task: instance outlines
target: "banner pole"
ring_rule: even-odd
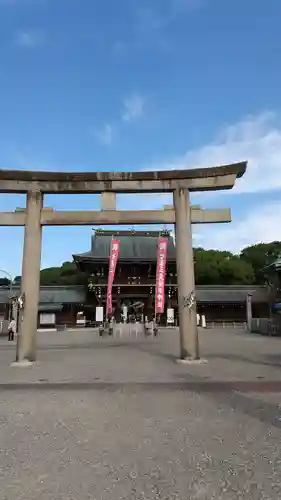
[[[112,235],[111,239],[110,252],[109,262],[108,279],[107,285],[106,308],[106,320],[108,320],[109,316],[112,312],[112,291],[116,268],[119,255],[120,245],[120,240],[115,240]]]
[[[155,291],[155,307],[154,309],[155,311],[154,315],[155,319],[156,324],[157,322],[157,316],[156,307],[157,303],[156,299],[157,289],[157,276],[158,260],[158,252],[160,237],[161,231],[159,231],[157,245],[157,253],[156,270],[156,274]]]
[[[155,306],[155,315],[157,318],[157,314],[161,314],[164,312],[165,302],[165,292],[166,270],[167,261],[168,241],[168,237],[159,236],[157,252],[157,258],[156,279],[156,283]]]
[[[111,259],[112,249],[113,235],[111,235],[110,249],[108,260],[108,275],[107,286],[106,303],[106,321],[108,321],[108,301],[109,283],[109,275],[111,271]]]

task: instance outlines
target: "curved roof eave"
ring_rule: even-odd
[[[190,179],[203,178],[232,175],[236,175],[237,178],[241,178],[245,173],[247,166],[247,161],[220,166],[188,169],[152,171],[122,172],[58,172],[11,170],[6,170],[0,169],[0,180],[33,181],[55,181],[68,182],[91,181],[100,181],[109,182],[118,180],[131,181],[169,180],[176,179]]]

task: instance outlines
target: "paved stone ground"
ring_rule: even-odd
[[[109,500],[192,499],[205,500],[260,499],[281,500],[281,414],[279,405],[281,392],[281,339],[247,335],[245,332],[208,330],[201,333],[202,354],[209,362],[198,366],[184,366],[174,363],[178,350],[178,332],[174,330],[161,331],[159,339],[98,339],[96,331],[84,331],[38,333],[38,362],[30,368],[16,368],[8,366],[14,359],[15,345],[2,338],[0,343],[0,499],[7,500],[81,500],[88,499]]]

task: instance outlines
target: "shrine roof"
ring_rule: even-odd
[[[208,304],[215,303],[219,304],[234,303],[238,303],[245,304],[247,296],[251,292],[253,303],[265,303],[269,302],[268,288],[266,286],[248,285],[202,285],[196,287],[196,295],[198,302]],[[86,299],[85,286],[74,285],[72,286],[40,286],[40,297],[39,310],[49,311],[60,309],[62,304],[78,303],[82,305]],[[4,287],[0,289],[0,304],[8,303],[8,298],[10,295],[10,291],[8,287]],[[13,287],[14,294],[18,296],[20,293],[20,287]]]
[[[159,234],[168,237],[168,260],[176,260],[174,239],[169,232],[149,231],[107,231],[99,230],[94,233],[92,240],[91,250],[85,253],[73,255],[75,261],[79,266],[79,262],[97,262],[108,261],[110,253],[111,242],[112,238],[120,239],[120,244],[119,261],[129,261],[152,262],[157,260],[157,250]]]

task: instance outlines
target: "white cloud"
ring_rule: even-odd
[[[122,121],[126,123],[131,123],[135,121],[140,120],[144,114],[145,98],[139,94],[133,94],[123,100],[123,111],[114,127],[110,123],[106,123],[102,128],[94,133],[95,136],[100,142],[106,146],[111,146],[116,132],[121,122]]]
[[[242,218],[233,218],[231,223],[219,224],[193,225],[193,238],[194,246],[201,246],[207,249],[213,249],[226,250],[238,253],[247,246],[262,242],[281,241],[281,197],[279,202],[264,203],[256,202],[246,210]],[[136,210],[140,207],[153,210],[161,209],[166,204],[172,204],[171,198],[164,194],[156,196],[155,194],[144,194],[139,196],[131,195],[123,195],[118,197],[118,205],[119,209]],[[229,199],[223,203],[226,206],[232,204]],[[204,208],[208,208],[208,204],[204,203]],[[221,206],[220,202],[217,206]]]
[[[227,126],[218,135],[214,141],[198,149],[189,151],[181,157],[173,161],[160,164],[154,165],[152,169],[182,169],[189,168],[208,167],[247,160],[248,162],[248,168],[246,173],[243,178],[238,180],[232,193],[247,193],[264,192],[279,189],[281,188],[281,126],[278,122],[277,116],[273,113],[263,113],[257,116],[250,116],[233,125]]]
[[[112,144],[114,136],[114,131],[113,127],[110,123],[106,123],[103,128],[99,131],[95,132],[95,135],[100,142],[104,145],[109,146]]]
[[[184,155],[173,161],[151,166],[148,170],[175,169],[206,167],[248,160],[248,170],[242,179],[238,179],[235,188],[230,191],[214,192],[213,196],[219,197],[224,193],[224,200],[223,205],[231,206],[234,199],[231,194],[236,194],[235,203],[243,203],[243,199],[239,199],[241,194],[253,194],[257,193],[259,197],[253,200],[253,205],[244,209],[241,205],[239,212],[244,212],[242,217],[229,224],[198,226],[194,227],[194,244],[208,248],[224,249],[236,252],[249,245],[261,242],[269,242],[275,240],[281,240],[281,127],[277,115],[268,112],[246,118],[233,125],[227,126],[220,132],[214,141],[198,149],[189,151]],[[263,193],[280,192],[280,202],[267,202],[263,197]],[[203,200],[205,208],[209,204],[205,203],[210,197],[211,193],[199,193],[195,198],[197,203]],[[216,203],[220,206],[221,202]]]
[[[234,221],[232,223],[223,225],[211,225],[200,230],[195,230],[194,239],[195,245],[207,248],[214,248],[222,250],[229,250],[235,253],[239,253],[244,248],[250,245],[261,243],[265,243],[277,240],[281,242],[281,199],[280,202],[273,202],[253,207],[245,216],[242,220]]]
[[[139,94],[133,94],[123,100],[123,111],[118,121],[122,122],[130,123],[141,119],[144,114],[145,98]],[[118,127],[119,123],[115,123],[115,128],[110,123],[106,123],[99,131],[94,132],[94,134],[99,141],[106,146],[110,146],[113,142],[114,136]]]
[[[22,31],[16,35],[16,44],[22,47],[27,48],[33,48],[44,43],[45,39],[44,35],[40,32],[36,31]]]
[[[144,112],[145,101],[144,97],[138,94],[134,94],[124,99],[123,103],[124,107],[124,111],[122,115],[122,120],[126,122],[130,122],[135,121],[139,119],[143,116]]]

